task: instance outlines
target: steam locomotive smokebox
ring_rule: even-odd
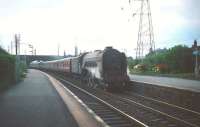
[[[105,80],[107,80],[109,82],[122,83],[122,81],[128,81],[127,70],[126,71],[127,67],[127,63],[125,54],[118,51],[119,50],[114,49],[110,46],[108,47],[106,47],[103,52],[103,64],[104,76]],[[108,78],[109,76],[109,80]]]
[[[162,101],[182,107],[189,109],[194,110],[199,112],[200,110],[200,101],[198,101],[200,97],[200,93],[186,90],[173,88],[171,87],[167,87],[150,84],[134,82],[131,82],[131,84],[133,87],[133,91],[138,94],[143,96],[152,98],[158,100]]]

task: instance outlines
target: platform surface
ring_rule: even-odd
[[[26,78],[20,83],[13,86],[9,89],[6,91],[2,93],[0,93],[0,127],[76,127],[78,126],[76,122],[69,111],[64,104],[62,100],[51,83],[45,75],[44,75],[39,71],[30,69],[28,73]]]
[[[145,82],[156,85],[169,87],[173,87],[178,89],[182,89],[198,92],[200,92],[200,81],[194,80],[183,79],[179,78],[165,77],[150,76],[134,75],[129,75],[130,79],[136,81],[141,82]]]

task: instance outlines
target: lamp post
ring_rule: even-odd
[[[195,39],[193,47],[194,47],[193,55],[194,53],[195,56],[195,70],[194,68],[195,77],[198,77],[199,73],[198,60],[199,51],[198,50],[197,42]]]
[[[197,52],[195,56],[195,76],[197,77],[199,73],[198,62],[198,48],[196,48],[196,52]]]

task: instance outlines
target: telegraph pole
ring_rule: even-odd
[[[59,55],[60,45],[58,43],[58,57]]]
[[[29,51],[33,54],[32,55],[34,54],[34,50],[33,45],[29,44],[30,45],[28,45],[30,49],[31,47],[31,51]]]
[[[20,56],[17,56],[21,53],[19,52],[20,48],[20,34],[17,35],[16,33],[14,37],[15,45],[16,58],[15,65],[15,81],[18,82],[20,78],[19,75],[20,77],[20,72],[19,68],[20,64]]]
[[[15,47],[16,57],[18,54],[18,41],[16,33],[15,35]]]
[[[13,43],[12,45],[13,42],[11,40],[11,55],[13,52]]]
[[[10,47],[8,45],[7,49],[8,48],[7,50],[9,54],[10,52]]]
[[[66,57],[66,53],[64,49],[64,57]]]
[[[14,38],[15,42],[15,49],[16,55],[20,54],[20,34],[15,34]]]
[[[78,56],[78,48],[79,47],[75,46],[75,56]]]
[[[36,55],[36,48],[34,51],[34,55]]]

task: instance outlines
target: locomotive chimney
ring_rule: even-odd
[[[107,46],[106,49],[112,49],[112,46]]]

